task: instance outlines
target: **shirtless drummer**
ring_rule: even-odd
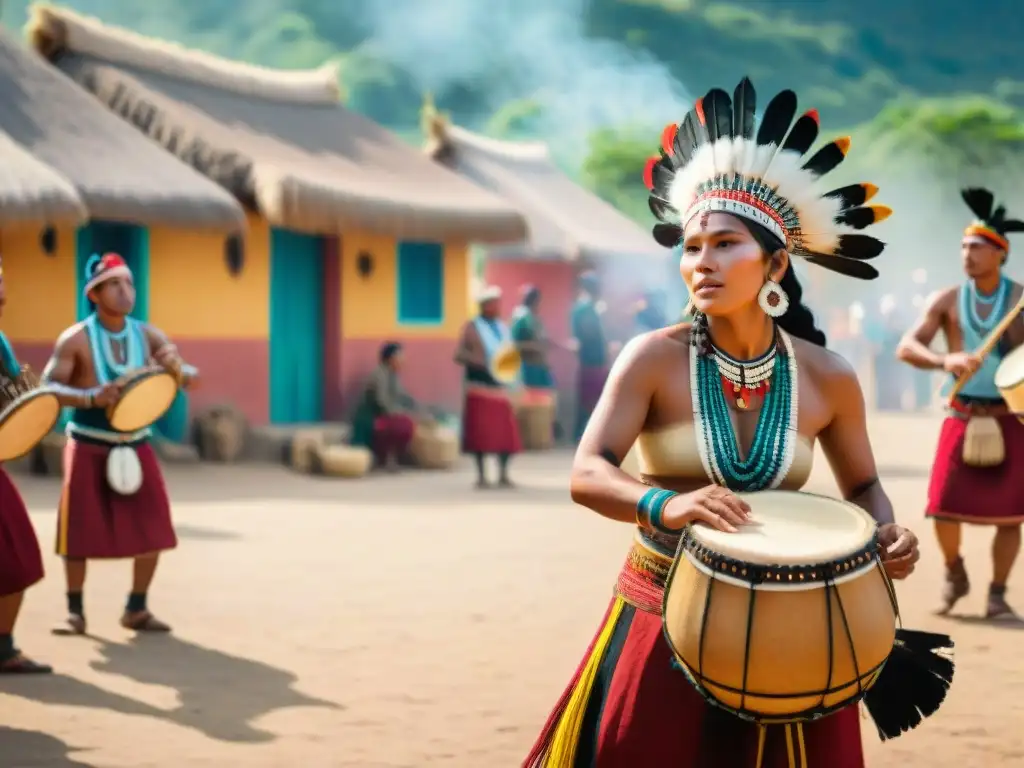
[[[47,384],[57,387],[62,404],[74,408],[64,455],[64,477],[58,519],[56,551],[65,561],[68,618],[54,630],[55,634],[80,635],[86,632],[83,592],[88,559],[134,559],[133,583],[121,621],[123,627],[140,632],[168,632],[169,626],[155,618],[147,606],[147,596],[161,552],[175,548],[177,541],[171,518],[170,505],[160,467],[149,439],[149,429],[133,433],[116,432],[107,419],[106,408],[117,402],[120,395],[119,377],[148,365],[150,360],[177,374],[185,388],[197,381],[197,370],[183,364],[174,345],[157,329],[130,317],[136,297],[132,273],[120,255],[110,253],[92,256],[86,267],[86,294],[95,312],[61,334],[42,377]],[[106,469],[110,452],[124,447],[137,459],[142,479],[138,490],[112,488]]]

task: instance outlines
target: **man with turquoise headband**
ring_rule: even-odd
[[[65,559],[68,619],[54,630],[56,634],[81,635],[86,631],[83,591],[88,559],[133,559],[133,582],[121,624],[128,629],[143,632],[167,632],[170,628],[150,613],[146,600],[161,552],[177,546],[167,492],[148,429],[132,433],[118,432],[109,422],[106,409],[119,400],[123,378],[153,362],[175,373],[184,388],[196,382],[198,371],[182,362],[175,347],[159,329],[131,318],[136,296],[131,270],[119,254],[94,255],[87,264],[85,292],[94,312],[62,333],[42,377],[49,386],[56,388],[62,404],[73,409],[64,456],[64,481],[58,515],[57,554]],[[132,460],[134,476],[142,479],[130,487],[115,487],[107,463],[116,455],[119,461]]]
[[[1024,316],[1017,316],[992,353],[982,358],[975,353],[1021,299],[1024,288],[1003,273],[1010,249],[1008,233],[1024,232],[1024,221],[1010,218],[988,189],[963,189],[962,196],[976,218],[965,230],[960,244],[966,282],[938,292],[928,299],[923,316],[901,341],[898,358],[921,370],[943,370],[951,375],[951,382],[965,375],[971,376],[950,405],[950,413],[943,423],[929,485],[927,516],[932,519],[946,568],[941,611],[947,614],[970,590],[969,578],[960,552],[962,523],[993,526],[996,530],[992,546],[992,578],[987,599],[986,619],[1017,619],[1006,599],[1006,584],[1021,547],[1021,528],[1024,512],[1024,425],[1008,408],[996,384],[996,372],[1005,356],[1024,343]],[[992,456],[991,442],[995,442],[994,460],[979,461],[969,447],[984,440],[991,445],[985,452]],[[947,353],[933,352],[931,344],[940,333],[945,336]]]

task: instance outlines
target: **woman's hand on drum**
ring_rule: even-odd
[[[672,530],[680,530],[690,523],[700,522],[725,532],[737,532],[739,527],[750,523],[750,508],[748,504],[727,489],[716,485],[711,485],[696,491],[675,496],[666,504],[662,516],[663,525]]]
[[[121,391],[121,386],[116,383],[109,383],[92,390],[92,405],[95,407],[105,408],[115,404],[119,399]]]
[[[894,523],[880,525],[878,532],[878,537],[881,550],[881,559],[887,573],[893,579],[904,579],[912,573],[920,556],[917,537],[909,530]]]

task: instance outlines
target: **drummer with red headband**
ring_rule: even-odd
[[[992,550],[993,567],[986,612],[988,618],[1016,618],[1005,597],[1007,580],[1021,547],[1021,524],[1024,520],[1022,481],[1024,474],[1024,425],[1009,411],[994,381],[1001,359],[1024,342],[1024,317],[1016,319],[994,351],[983,359],[973,353],[1020,300],[1024,288],[1002,272],[1009,252],[1008,233],[1024,231],[1024,221],[1009,218],[988,189],[966,189],[961,194],[977,219],[964,232],[961,250],[967,282],[931,295],[921,318],[901,341],[898,358],[921,370],[943,370],[957,379],[968,373],[972,376],[958,394],[943,425],[929,486],[927,514],[933,521],[946,566],[942,611],[947,612],[970,591],[969,578],[960,552],[962,523],[996,526]],[[973,467],[963,453],[972,418],[995,419],[995,440],[1004,446],[1004,459],[996,465]],[[947,353],[932,352],[930,345],[940,332],[945,336]]]
[[[151,360],[176,374],[185,388],[197,381],[197,371],[182,362],[175,347],[160,330],[130,317],[137,299],[131,271],[120,255],[109,253],[91,257],[87,264],[85,292],[94,312],[62,333],[42,378],[57,389],[62,403],[75,409],[67,428],[68,440],[64,455],[64,480],[59,509],[56,551],[65,561],[68,618],[54,630],[56,634],[79,635],[86,631],[83,591],[88,559],[134,559],[133,581],[121,623],[127,629],[143,632],[167,632],[170,628],[151,614],[146,599],[161,553],[177,546],[167,493],[158,461],[149,440],[149,429],[128,433],[113,430],[105,410],[119,401],[122,377],[146,366]],[[115,488],[122,473],[109,471],[108,462],[115,457],[124,474],[142,481]]]

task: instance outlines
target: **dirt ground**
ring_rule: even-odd
[[[631,533],[570,504],[567,489],[568,453],[522,457],[515,465],[520,488],[511,492],[473,492],[468,466],[453,473],[339,482],[298,477],[274,467],[172,469],[168,475],[182,544],[164,563],[151,599],[153,609],[176,627],[173,636],[132,639],[116,625],[128,585],[127,563],[98,564],[91,569],[86,596],[91,638],[52,638],[48,627],[64,613],[59,560],[48,556],[49,578],[29,593],[17,637],[24,648],[59,670],[53,678],[0,679],[0,768],[145,768],[214,767],[391,768],[433,766],[509,768],[517,767],[596,629]],[[966,557],[976,588],[958,619],[931,617],[939,587],[940,561],[927,534],[921,568],[899,591],[908,626],[949,631],[957,641],[958,671],[945,709],[917,731],[881,746],[865,722],[871,768],[963,768],[967,766],[1024,766],[1024,662],[1021,627],[991,626],[973,617],[983,609],[989,535],[981,529],[967,532]],[[902,520],[928,534],[920,512],[937,423],[933,417],[877,417],[872,434],[884,477]],[[41,539],[49,550],[55,530],[56,482],[19,477]],[[831,489],[826,463],[819,458],[811,488]],[[1024,608],[1024,571],[1018,569],[1011,593]]]

